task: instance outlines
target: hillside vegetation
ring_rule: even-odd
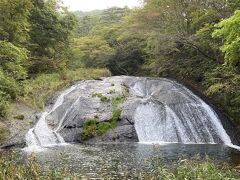
[[[38,109],[43,109],[47,97],[75,80],[79,80],[104,76],[115,75],[128,75],[170,77],[180,80],[194,87],[207,96],[230,117],[236,122],[240,123],[240,29],[240,0],[206,0],[202,1],[196,0],[144,0],[142,8],[132,9],[115,7],[101,11],[97,10],[92,12],[70,12],[57,0],[0,0],[0,119],[6,119],[9,115],[9,106],[18,99]]]
[[[197,89],[203,94],[209,97],[215,105],[221,109],[231,118],[237,123],[240,123],[240,34],[240,0],[206,0],[202,1],[194,0],[144,0],[143,7],[134,10],[115,8],[89,13],[79,15],[79,12],[74,13],[78,16],[77,34],[73,44],[74,57],[73,66],[94,67],[107,67],[113,75],[129,75],[171,77],[183,82]]]

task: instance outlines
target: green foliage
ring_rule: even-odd
[[[10,98],[11,96],[11,99],[15,99],[16,97],[20,92],[20,91],[19,87],[14,79],[4,74],[3,71],[0,70],[0,91],[1,91],[9,95]]]
[[[221,50],[225,55],[225,61],[228,65],[229,64],[240,67],[240,33],[239,35],[240,29],[240,10],[236,10],[238,11],[235,11],[234,15],[222,21],[216,25],[214,26],[218,28],[212,33],[213,37],[221,37],[223,40],[223,45],[221,46]]]
[[[0,142],[2,142],[6,139],[9,134],[9,129],[8,131],[7,127],[3,126],[0,124]]]
[[[0,3],[0,89],[1,95],[0,104],[0,116],[6,116],[7,104],[9,104],[11,99],[14,100],[18,96],[23,94],[23,84],[27,85],[24,88],[27,92],[27,97],[29,94],[27,89],[33,89],[35,85],[32,86],[22,82],[30,75],[27,72],[27,67],[31,77],[37,73],[58,71],[63,80],[65,77],[65,69],[69,52],[70,43],[76,22],[74,15],[68,12],[67,9],[60,7],[58,0],[24,0],[20,1],[14,0],[1,0]],[[44,102],[35,102],[34,105],[43,107]],[[37,99],[38,94],[32,99]],[[44,100],[45,97],[41,97],[41,92],[40,97]],[[2,96],[6,97],[8,98],[3,98]],[[54,83],[58,84],[59,82]]]
[[[21,92],[22,88],[19,82],[20,80],[24,80],[26,78],[27,74],[25,69],[22,64],[26,61],[27,57],[27,53],[25,49],[24,48],[20,48],[7,41],[0,41],[0,118],[2,117],[6,118],[10,100],[15,100],[18,95],[21,95]]]
[[[97,127],[97,135],[100,136],[104,134],[109,130],[112,128],[111,123],[107,122],[102,122],[98,124]]]
[[[96,97],[100,98],[101,102],[109,102],[110,101],[109,98],[100,93],[96,93],[92,94],[92,97]]]
[[[232,167],[227,164],[217,164],[207,159],[205,162],[194,160],[182,160],[170,166],[165,166],[156,160],[155,160],[152,167],[151,167],[146,171],[140,171],[134,172],[134,178],[143,179],[168,179],[175,180],[184,179],[188,180],[195,179],[217,180],[230,179],[239,179],[239,173],[236,168]],[[69,167],[48,168],[44,170],[41,165],[37,161],[33,154],[23,163],[16,163],[17,158],[15,153],[11,152],[1,152],[0,163],[0,177],[3,179],[57,179],[61,180],[68,179],[80,179],[84,178],[81,172],[77,173],[72,173],[72,171]],[[129,179],[129,171],[123,171],[123,174],[120,176],[125,179]],[[104,174],[101,178],[108,179],[113,177],[105,177]],[[120,164],[119,166],[124,169]]]
[[[121,95],[122,96],[118,96],[114,98],[112,98],[111,103],[114,108],[115,108],[120,104],[124,102],[125,98],[125,97]]]
[[[232,68],[227,66],[220,66],[208,73],[206,75],[204,84],[205,84],[207,90],[206,91],[207,95],[214,99],[215,103],[232,117],[235,121],[235,122],[240,123],[240,112],[239,108],[240,104],[240,89],[238,84],[240,83],[240,76],[238,72]]]
[[[133,75],[137,73],[135,69],[139,69],[144,62],[144,54],[140,47],[139,49],[139,44],[141,44],[141,42],[137,41],[132,41],[128,39],[127,38],[126,42],[120,42],[120,44],[117,48],[115,56],[114,56],[110,59],[108,64],[107,66],[114,76],[115,75],[123,74],[126,75]]]
[[[87,140],[96,136],[97,134],[97,130],[96,132],[97,126],[97,120],[95,119],[88,119],[90,120],[86,120],[83,125],[83,127],[81,131],[81,136],[82,140]]]
[[[27,56],[27,50],[23,48],[20,48],[16,46],[9,42],[5,41],[0,41],[0,67],[10,76],[16,80],[22,80],[26,78],[27,74],[27,73],[23,65],[26,61],[28,57]]]
[[[128,8],[122,8],[115,7],[104,10],[96,10],[89,12],[83,12],[77,11],[73,13],[78,17],[77,33],[76,33],[78,37],[82,37],[90,35],[99,35],[103,37],[108,39],[111,31],[113,24],[116,24],[120,22],[122,18],[126,15],[129,10]],[[105,35],[107,30],[108,37],[104,36],[104,33]]]
[[[121,109],[114,109],[112,112],[113,116],[112,114],[111,123],[112,128],[116,128],[117,124],[117,121],[120,120],[121,112],[122,112]]]
[[[42,167],[37,161],[34,155],[29,156],[25,162],[26,163],[18,163],[16,166],[16,160],[17,158],[15,153],[13,152],[1,152],[0,163],[0,175],[1,179],[7,179],[11,180],[16,179],[57,179],[61,180],[66,179],[76,179],[78,175],[73,175],[70,170],[62,167],[60,168],[52,168],[45,170],[42,169]],[[81,176],[80,174],[79,177]]]
[[[28,36],[28,32],[30,24],[29,25],[28,17],[30,13],[31,7],[32,7],[31,0],[20,0],[22,1],[14,0],[1,0],[0,3],[0,41],[8,41],[15,44],[16,43],[22,43],[26,41]]]
[[[78,18],[77,31],[76,33],[78,37],[81,37],[88,36],[90,31],[92,30],[94,26],[98,23],[100,18],[98,14],[97,17],[95,14],[91,15],[85,14],[87,15],[81,15],[77,14],[77,12],[74,13],[76,14]]]
[[[8,112],[10,97],[7,93],[3,92],[0,90],[0,119],[6,117],[7,117],[8,113]]]
[[[29,48],[33,57],[31,60],[30,73],[43,72],[50,72],[64,69],[66,65],[67,58],[69,51],[70,41],[76,24],[76,20],[73,14],[68,12],[65,8],[61,7],[57,0],[46,0],[48,1],[41,0],[33,0],[33,7],[31,11],[30,18],[31,28],[30,33],[30,43]]]
[[[117,124],[117,122],[120,118],[121,114],[121,110],[119,109],[114,109],[112,113],[112,118],[108,121],[110,122],[97,122],[97,119],[91,119],[85,120],[82,128],[80,134],[82,140],[85,141],[89,139],[94,137],[103,135],[104,134],[111,129],[112,129],[116,128]]]
[[[114,48],[113,50],[102,37],[96,36],[86,36],[88,37],[83,37],[75,40],[74,46],[75,52],[76,53],[76,52],[79,54],[79,58],[78,59],[76,58],[75,61],[78,61],[84,64],[87,68],[91,67],[96,68],[96,67],[101,68],[106,67],[106,65],[108,61],[109,58],[113,56],[114,52]],[[77,51],[75,50],[79,49],[79,51]],[[75,54],[75,55],[76,56],[78,55]]]
[[[69,86],[70,83],[74,81],[89,79],[94,79],[105,76],[110,76],[110,72],[106,69],[77,69],[75,70],[68,70],[65,72],[65,76],[64,80],[58,73],[45,74],[41,74],[34,78],[25,81],[24,86],[24,96],[19,98],[22,100],[22,101],[38,109],[43,109],[45,106],[45,102],[47,98],[57,91],[64,87]]]
[[[162,166],[159,162],[155,162],[154,166],[150,174],[145,176],[144,179],[150,179],[153,177],[157,179],[159,178],[162,179],[168,179],[175,180],[184,179],[188,180],[193,179],[204,179],[208,180],[229,179],[238,179],[239,174],[236,170],[229,167],[229,165],[218,165],[213,162],[207,159],[203,161],[195,160],[181,160],[171,167],[167,166]]]

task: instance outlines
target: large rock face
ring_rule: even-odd
[[[66,142],[94,143],[105,142],[153,142],[157,141],[191,143],[210,143],[239,144],[238,135],[232,132],[237,132],[235,127],[228,120],[221,116],[220,117],[204,102],[185,87],[172,80],[161,78],[133,77],[124,76],[103,78],[100,80],[92,80],[76,82],[73,86],[63,92],[59,92],[48,102],[48,106],[43,114],[39,113],[36,117],[34,110],[21,104],[16,104],[15,110],[13,116],[24,115],[24,120],[15,120],[3,123],[11,129],[8,137],[0,146],[7,146],[24,145],[26,132],[28,131],[26,140],[28,147],[54,145],[63,142],[63,138]],[[94,119],[93,127],[87,128],[92,136],[84,137],[86,129],[86,122]],[[108,124],[107,132],[103,133],[97,133],[99,126]],[[228,136],[229,133],[232,139]]]
[[[122,111],[117,124],[116,128],[109,129],[106,133],[101,136],[96,136],[93,138],[84,141],[85,142],[93,143],[98,142],[127,142],[131,141],[134,142],[138,142],[138,138],[134,127],[133,114],[136,107],[142,97],[133,97],[129,91],[129,87],[133,81],[134,78],[128,77],[129,78],[119,77],[113,77],[109,78],[105,78],[101,80],[94,80],[84,81],[77,83],[78,88],[65,96],[63,104],[49,115],[47,119],[49,125],[56,129],[57,128],[64,140],[68,142],[83,142],[83,139],[81,136],[81,132],[83,127],[84,122],[94,118],[98,123],[105,122],[110,122],[113,116],[114,109],[121,109]],[[118,98],[122,99],[114,104],[113,100]]]
[[[59,106],[46,117],[48,124],[68,142],[85,142],[89,143],[104,142],[138,142],[136,141],[147,142],[161,141],[168,142],[199,143],[220,143],[231,144],[231,140],[222,125],[216,113],[205,103],[198,97],[183,86],[174,81],[162,78],[131,77],[127,76],[119,76],[115,77],[104,78],[101,80],[96,80],[82,81],[76,84],[74,90],[64,96],[64,102]],[[83,124],[90,119],[95,119],[98,124],[104,122],[111,122],[113,115],[114,109],[121,109],[121,113],[116,127],[111,129],[104,134],[85,139],[81,135],[83,131]],[[121,99],[119,102],[115,99]]]

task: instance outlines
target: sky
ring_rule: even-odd
[[[115,6],[120,7],[122,7],[127,6],[131,8],[134,7],[140,6],[141,3],[139,2],[142,0],[62,0],[65,6],[70,7],[68,8],[72,11],[80,10],[81,11],[89,11],[98,9],[100,10]]]

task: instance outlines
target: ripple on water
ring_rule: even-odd
[[[240,164],[240,152],[225,145],[211,144],[181,144],[177,143],[173,144],[155,145],[151,144],[129,143],[123,144],[109,144],[87,145],[74,145],[50,147],[43,151],[37,152],[35,154],[37,160],[46,171],[50,168],[62,168],[66,167],[72,171],[82,175],[82,177],[89,178],[114,177],[118,179],[125,176],[133,177],[137,176],[138,172],[148,172],[156,162],[166,165],[170,165],[179,160],[180,159],[190,159],[197,155],[201,158],[205,158],[207,156],[211,159],[217,162],[228,162],[232,164]],[[19,155],[29,156],[29,153],[20,150]]]

